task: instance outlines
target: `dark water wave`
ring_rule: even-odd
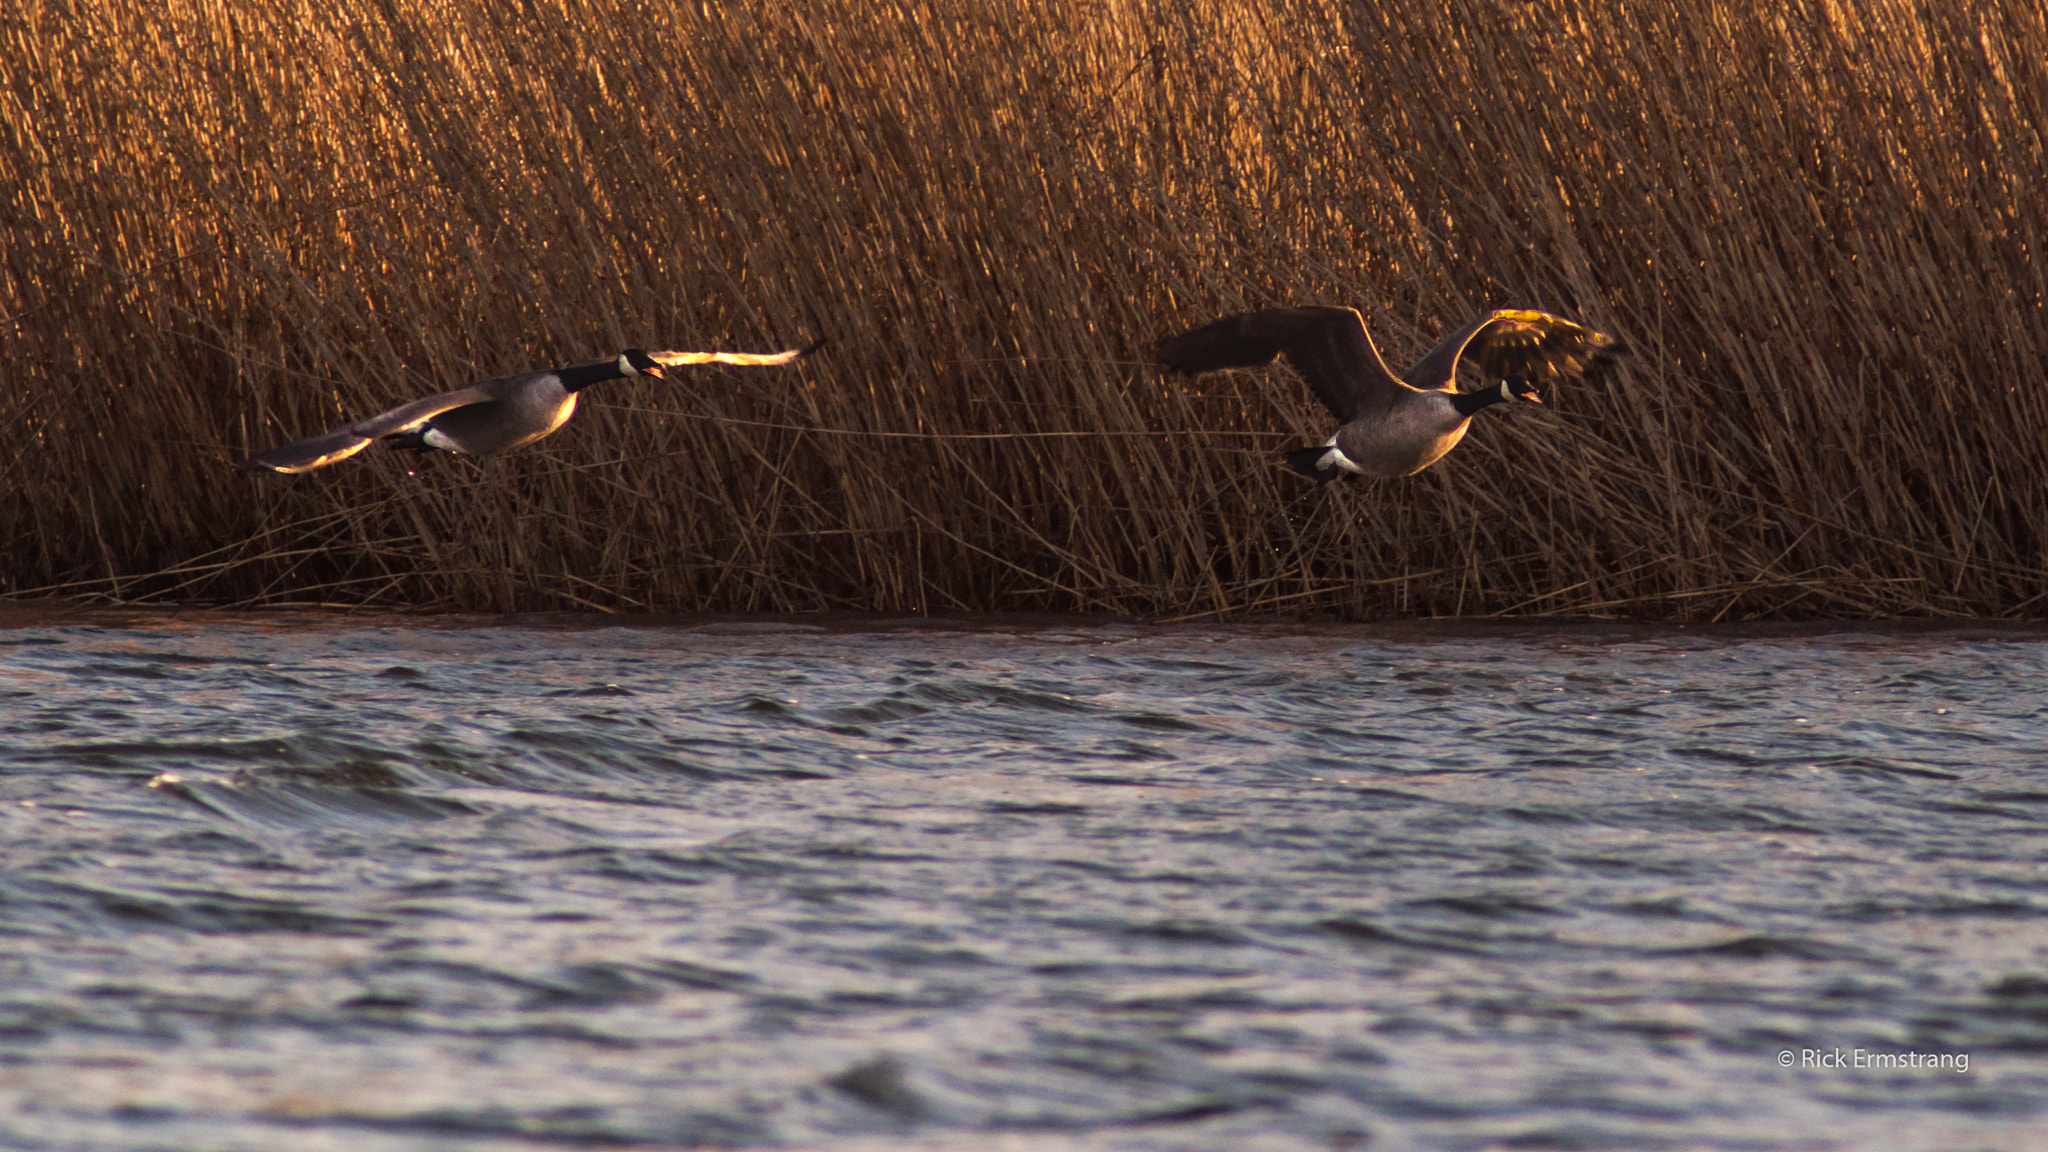
[[[1688,632],[1159,630],[1125,626],[851,632],[792,627],[603,629],[363,627],[320,619],[297,625],[38,626],[0,633],[0,1146],[38,1149],[821,1146],[857,1148],[1764,1148],[2036,1146],[2048,1105],[2048,645],[1978,632],[1702,637]],[[1828,1064],[1836,1051],[1948,1057],[1948,1067]]]

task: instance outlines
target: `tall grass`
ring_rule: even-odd
[[[0,592],[137,601],[344,603],[494,610],[1104,610],[1170,617],[1303,610],[1343,615],[1605,613],[1692,620],[1824,615],[2048,615],[2047,197],[2048,17],[2005,0],[1589,0],[1564,6],[1501,0],[870,0],[805,4],[655,0],[39,0],[0,8],[0,424]],[[1529,410],[1487,413],[1461,448],[1418,478],[1315,489],[1277,466],[1277,451],[1329,424],[1285,370],[1168,379],[1145,363],[1156,337],[1233,309],[1317,301],[1356,304],[1397,361],[1489,305],[1539,306],[1581,317],[1635,346],[1628,370]],[[297,479],[235,473],[241,455],[476,378],[647,347],[780,348],[822,334],[833,344],[799,369],[717,369],[594,390],[571,426],[540,445],[479,460],[375,452]]]

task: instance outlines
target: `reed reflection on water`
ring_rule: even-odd
[[[522,1148],[583,1145],[1120,1148],[2028,1146],[2048,1100],[2048,719],[2040,692],[2048,648],[2023,631],[1727,633],[1613,628],[1183,628],[990,621],[846,631],[776,623],[582,629],[541,626],[428,627],[323,616],[281,627],[240,618],[45,624],[0,631],[0,1146],[31,1148]]]

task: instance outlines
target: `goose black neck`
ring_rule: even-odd
[[[616,359],[608,360],[559,370],[557,374],[566,392],[575,393],[592,384],[620,378],[626,375]]]
[[[1505,383],[1494,387],[1468,392],[1454,394],[1451,399],[1452,406],[1462,415],[1469,418],[1482,409],[1508,399]]]

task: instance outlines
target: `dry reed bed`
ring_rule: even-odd
[[[2000,0],[1524,4],[1507,0],[1385,0],[1368,6],[1234,0],[699,5],[596,0],[237,4],[214,0],[62,0],[0,11],[0,335],[12,385],[0,401],[0,592],[138,601],[331,602],[475,609],[1057,609],[1182,615],[1301,609],[1348,614],[1622,613],[1663,618],[2048,613],[2048,491],[2042,420],[2048,23]],[[1277,449],[1327,423],[1284,371],[1170,380],[1144,366],[1153,338],[1230,309],[1303,301],[1356,303],[1397,360],[1483,307],[1518,303],[1579,314],[1636,346],[1626,373],[1489,418],[1447,461],[1416,479],[1314,490],[1277,467]],[[827,334],[829,352],[797,370],[715,370],[590,393],[575,424],[539,446],[480,461],[375,453],[299,479],[234,474],[243,453],[477,377],[649,346],[778,346]]]

